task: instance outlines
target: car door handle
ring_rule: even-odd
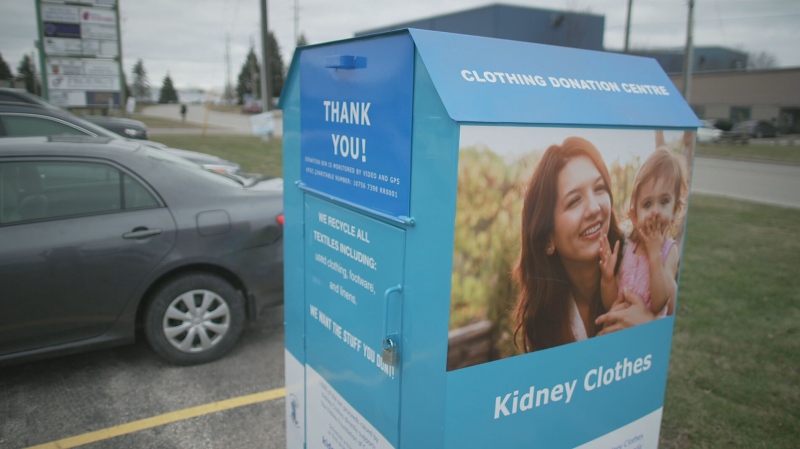
[[[160,234],[163,231],[160,229],[137,228],[132,231],[124,234],[121,236],[126,239],[142,239],[156,235]]]

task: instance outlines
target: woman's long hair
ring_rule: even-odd
[[[514,339],[518,349],[523,352],[530,352],[565,344],[575,341],[571,323],[570,282],[558,253],[547,255],[546,248],[554,230],[554,218],[557,199],[557,183],[559,174],[569,161],[577,157],[586,156],[591,160],[601,175],[607,187],[611,205],[608,238],[612,248],[622,237],[614,211],[610,176],[600,153],[590,141],[579,137],[569,137],[560,145],[553,145],[548,148],[533,173],[524,198],[521,228],[521,248],[519,258],[513,272],[514,280],[520,284],[520,292],[514,312],[516,325]],[[591,304],[591,316],[596,317],[605,312],[601,301],[598,275],[598,287]],[[593,337],[598,329],[590,328],[588,334]],[[618,257],[616,272],[622,258]]]

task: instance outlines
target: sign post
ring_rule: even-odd
[[[654,59],[418,30],[405,30],[296,49],[280,105],[283,111],[285,238],[286,419],[288,448],[564,448],[657,448],[684,240],[693,140],[698,120]],[[648,252],[658,250],[663,263],[647,273]],[[658,212],[647,211],[657,186],[661,186]]]

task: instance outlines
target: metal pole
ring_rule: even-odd
[[[259,79],[256,75],[256,70],[257,56],[256,58],[257,53],[255,47],[254,37],[251,34],[250,44],[251,42],[251,50],[252,54],[256,60],[253,64],[248,63],[249,69],[250,67],[251,87],[252,87],[251,92],[253,99],[255,99],[261,96],[261,92],[256,89]]]
[[[298,41],[299,35],[299,0],[295,0],[294,3],[294,43],[296,47]]]
[[[687,35],[683,73],[683,94],[685,101],[691,105],[690,99],[691,93],[691,79],[693,67],[693,18],[694,0],[689,0],[688,3],[689,8],[688,15]]]
[[[632,10],[632,0],[628,0],[627,13],[624,46],[624,53],[629,53],[629,45],[630,29]]]
[[[262,43],[261,81],[261,85],[262,105],[263,111],[272,111],[271,90],[270,62],[271,54],[270,55],[269,35],[267,17],[267,0],[261,0],[261,21]]]
[[[49,85],[46,61],[43,25],[41,10],[41,0],[37,0],[35,5],[37,18],[38,32],[38,38],[34,43],[35,48],[38,50],[39,60],[41,75],[41,89],[40,96],[50,101],[49,90]],[[35,59],[30,62],[35,66]],[[34,83],[34,91],[36,87]]]
[[[230,55],[230,37],[229,33],[226,33],[226,52],[225,56],[226,62],[226,82],[223,96],[226,103],[228,106],[232,101],[232,91],[233,89],[231,83]]]
[[[119,2],[115,2],[112,10],[115,14],[116,18],[117,56],[117,62],[120,80],[119,106],[125,116],[125,107],[127,92],[126,93],[127,88],[125,80],[123,64],[122,41],[120,22],[120,17]]]

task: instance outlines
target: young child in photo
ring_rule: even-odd
[[[670,237],[670,231],[678,220],[683,207],[683,200],[686,189],[686,177],[684,168],[679,157],[664,149],[659,149],[646,160],[638,172],[632,191],[629,214],[633,230],[625,246],[618,274],[614,274],[619,248],[619,242],[611,249],[607,239],[601,239],[600,261],[601,271],[601,299],[606,310],[610,310],[615,301],[621,300],[625,290],[641,296],[651,311],[659,317],[673,314],[677,286],[676,281],[679,262],[679,250],[677,242]]]

